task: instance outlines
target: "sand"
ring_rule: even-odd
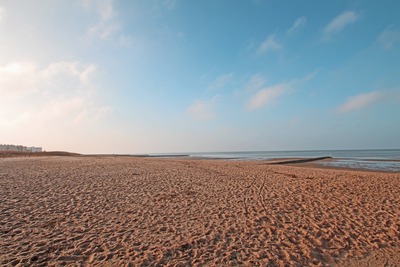
[[[0,266],[7,266],[377,266],[400,266],[400,174],[310,168],[293,166],[269,165],[264,162],[247,162],[212,160],[165,159],[116,157],[44,157],[40,158],[0,158]]]

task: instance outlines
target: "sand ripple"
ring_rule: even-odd
[[[0,159],[0,237],[0,266],[241,266],[385,266],[400,266],[400,173],[390,173],[362,172],[265,165],[260,162],[235,162],[203,160],[94,157],[50,157],[36,158]]]

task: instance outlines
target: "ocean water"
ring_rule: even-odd
[[[389,149],[387,150],[316,150],[294,151],[259,151],[237,152],[221,152],[199,153],[189,153],[190,156],[212,158],[238,159],[247,160],[263,160],[281,158],[303,158],[326,157],[338,158],[357,159],[389,160],[400,160],[400,149]]]
[[[237,152],[222,152],[200,153],[189,153],[188,155],[193,157],[222,159],[243,160],[266,160],[284,158],[307,158],[328,157],[332,157],[334,160],[315,162],[315,163],[327,166],[374,170],[396,172],[400,172],[400,149],[386,149],[384,150],[325,150],[303,151],[259,151]]]

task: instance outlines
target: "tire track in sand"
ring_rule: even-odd
[[[245,215],[248,219],[248,204],[247,206],[248,200],[248,193],[250,189],[250,187],[251,189],[257,180],[257,177],[254,177],[252,182],[251,182],[249,186],[247,186],[245,191],[244,192],[244,200],[243,200],[245,212]]]

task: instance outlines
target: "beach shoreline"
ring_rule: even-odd
[[[250,266],[260,265],[283,266],[357,266],[361,262],[365,266],[400,266],[400,225],[398,221],[400,214],[400,174],[342,169],[314,168],[303,163],[292,165],[272,165],[261,161],[197,160],[186,158],[123,157],[115,156],[85,157],[57,157],[15,158],[0,159],[1,202],[0,207],[2,213],[0,265],[5,266],[25,265],[72,266],[79,264],[90,266],[138,266],[142,265],[191,266],[201,265]]]
[[[221,152],[199,153],[167,153],[163,154],[159,153],[153,154],[83,154],[61,151],[35,152],[4,151],[0,151],[0,158],[21,157],[53,157],[57,156],[72,157],[92,157],[96,158],[109,157],[148,158],[165,158],[170,159],[176,158],[184,160],[222,160],[241,161],[245,162],[250,161],[255,161],[270,164],[298,166],[327,169],[336,169],[380,172],[400,172],[400,154],[398,149],[379,150],[338,150],[280,151],[269,151],[264,152],[260,151],[248,152]],[[346,156],[344,152],[350,154]],[[363,154],[360,158],[360,153]]]

